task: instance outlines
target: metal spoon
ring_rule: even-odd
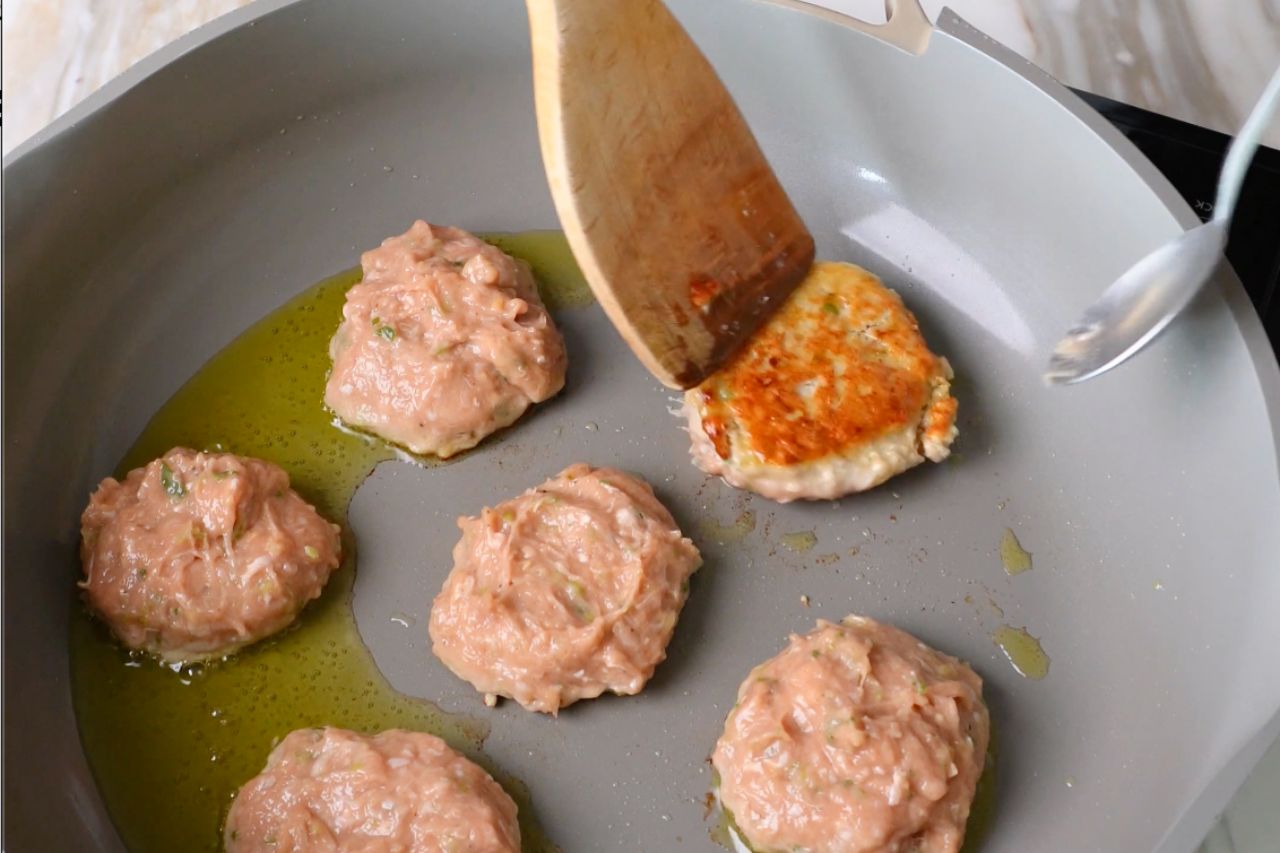
[[[1229,226],[1244,176],[1266,126],[1280,101],[1280,72],[1279,68],[1230,146],[1220,176],[1211,220],[1191,229],[1144,257],[1112,284],[1056,346],[1044,377],[1051,384],[1071,384],[1090,379],[1124,362],[1152,341],[1190,301],[1220,262],[1227,241]]]

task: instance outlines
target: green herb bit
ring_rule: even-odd
[[[825,313],[835,316],[839,314],[839,307],[832,302],[824,302],[822,309]]]
[[[913,683],[916,693],[920,695],[925,695],[927,692],[927,688],[923,681],[917,676],[913,681]]]
[[[396,337],[396,332],[391,326],[383,325],[378,328],[377,334],[388,341],[393,341]]]
[[[586,600],[586,590],[582,583],[575,578],[564,576],[566,589],[570,599],[569,603],[576,615],[585,622],[590,622],[594,620],[594,613]]]
[[[228,478],[237,476],[239,472],[232,470],[224,470],[220,471],[216,471],[212,472],[214,478],[218,480],[224,480]]]
[[[860,796],[864,793],[860,786],[859,787],[853,779],[845,779],[841,781],[842,787],[853,790],[851,791]]]
[[[319,557],[319,553],[318,549],[311,545],[306,545],[304,548],[304,552],[308,558],[314,560]]]
[[[174,498],[183,498],[186,494],[186,488],[182,483],[175,475],[173,471],[166,462],[162,462],[160,474],[162,487],[167,494]]]

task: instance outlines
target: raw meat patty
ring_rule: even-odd
[[[329,347],[334,364],[326,386],[325,403],[346,424],[372,432],[416,453],[447,457],[474,446],[486,436],[516,421],[530,405],[553,397],[564,385],[566,357],[562,338],[541,301],[528,266],[463,230],[417,221],[406,234],[388,239],[362,256],[363,280],[348,291],[342,321]]]
[[[158,459],[129,473],[123,482],[107,477],[94,492],[81,520],[81,555],[85,578],[80,584],[86,601],[126,647],[153,653],[169,661],[185,661],[224,655],[289,626],[307,602],[318,596],[340,558],[339,527],[328,522],[290,488],[287,474],[273,463],[227,453],[204,453],[177,447]]]
[[[823,621],[807,636],[793,635],[785,651],[754,669],[739,689],[738,699],[712,757],[719,779],[719,797],[748,843],[759,853],[800,851],[819,853],[954,853],[961,847],[971,802],[984,765],[989,733],[988,713],[981,697],[981,680],[965,663],[931,649],[900,629],[851,615],[838,625]]]
[[[575,464],[545,483],[476,517],[460,518],[463,537],[454,550],[454,567],[432,607],[429,627],[435,654],[455,673],[482,692],[511,697],[527,709],[551,713],[578,700],[595,697],[607,690],[626,695],[638,693],[661,661],[687,594],[689,576],[702,564],[699,553],[646,483],[621,471]]]
[[[287,853],[347,851],[351,853],[517,853],[521,850],[516,804],[486,772],[432,735],[394,729],[370,737],[337,728],[295,730],[270,753],[264,771],[241,787],[227,817],[224,840],[227,853]]]
[[[725,367],[685,394],[694,464],[734,485],[786,503],[797,498],[828,499],[870,488],[927,459],[937,462],[946,458],[955,435],[956,400],[950,395],[951,367],[928,350],[914,318],[898,296],[867,271],[847,263],[818,262],[801,285]]]

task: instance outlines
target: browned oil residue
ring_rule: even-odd
[[[699,273],[689,278],[688,293],[691,304],[699,309],[703,309],[712,302],[721,290],[720,284],[712,277]]]
[[[787,533],[781,536],[781,540],[784,545],[792,551],[798,553],[805,553],[813,549],[816,545],[818,540],[815,532],[810,530]]]
[[[722,545],[738,542],[754,531],[756,527],[756,517],[754,512],[747,510],[740,513],[733,522],[727,525],[721,524],[710,518],[700,519],[698,523],[699,530],[705,538]]]

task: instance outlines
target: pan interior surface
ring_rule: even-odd
[[[956,373],[960,433],[951,462],[917,469],[869,493],[830,503],[775,505],[707,479],[690,465],[675,398],[638,366],[596,305],[557,310],[570,352],[570,381],[563,395],[452,465],[427,467],[382,463],[354,496],[347,519],[360,551],[352,604],[361,637],[395,689],[488,724],[482,755],[532,790],[535,818],[564,850],[716,850],[704,812],[709,756],[742,677],[797,632],[853,611],[891,622],[972,663],[983,677],[1000,743],[995,813],[983,850],[1192,848],[1196,826],[1165,837],[1227,763],[1280,710],[1280,659],[1279,478],[1277,474],[1274,365],[1256,363],[1227,302],[1239,284],[1224,278],[1140,360],[1065,394],[1038,380],[1046,346],[1099,287],[1179,229],[1177,217],[1119,152],[1040,88],[958,36],[940,31],[918,58],[793,10],[767,4],[672,2],[721,73],[817,240],[820,257],[861,263],[899,291]],[[67,658],[79,510],[169,397],[212,356],[269,312],[419,218],[490,232],[556,227],[538,153],[523,10],[482,4],[308,0],[257,14],[251,25],[198,37],[87,106],[5,167],[6,501],[5,533],[6,845],[9,849],[121,850],[76,733]],[[666,660],[642,695],[582,702],[553,721],[504,703],[492,711],[431,656],[425,617],[450,565],[458,514],[472,514],[579,461],[629,468],[649,480],[705,556]],[[993,639],[1005,626],[1037,637],[1050,661],[1043,680],[1022,678]],[[1032,554],[1032,569],[1010,576],[1000,560],[1006,529]]]

